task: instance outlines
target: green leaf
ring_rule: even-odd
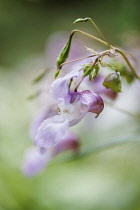
[[[32,83],[35,84],[41,81],[45,76],[47,72],[47,68],[45,71],[40,74],[35,78],[33,79]]]
[[[40,91],[38,91],[35,93],[28,96],[27,95],[27,100],[32,100],[39,96],[40,95],[42,91],[38,90]]]
[[[104,86],[107,88],[109,88],[114,91],[117,92],[121,92],[122,84],[120,75],[116,72],[117,73],[112,73],[107,76],[104,80],[103,85]]]

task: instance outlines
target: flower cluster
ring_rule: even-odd
[[[121,92],[121,88],[122,84],[121,80],[122,72],[117,69],[110,63],[102,61],[104,57],[113,58],[113,59],[117,56],[116,52],[124,55],[120,50],[105,42],[97,38],[96,39],[109,46],[108,50],[100,52],[101,53],[97,52],[92,49],[88,48],[87,49],[91,54],[83,58],[85,60],[81,62],[82,59],[78,59],[72,62],[78,61],[78,67],[73,65],[73,70],[69,71],[70,72],[62,77],[57,78],[61,71],[63,65],[71,62],[64,63],[68,57],[71,45],[72,38],[75,32],[80,32],[76,30],[71,33],[71,34],[68,40],[61,51],[57,59],[57,70],[55,74],[55,79],[50,87],[50,95],[53,99],[54,103],[52,104],[37,118],[32,126],[31,133],[34,143],[36,147],[29,149],[26,154],[23,166],[23,171],[27,176],[31,176],[36,174],[42,170],[49,162],[54,156],[63,151],[68,150],[72,150],[76,153],[79,149],[79,141],[78,137],[70,132],[69,128],[77,124],[84,118],[87,113],[94,113],[96,118],[97,118],[104,108],[104,104],[103,100],[100,95],[105,95],[111,99],[115,99],[118,93],[116,92]],[[104,68],[104,67],[108,67],[116,71],[104,77],[99,71]],[[84,19],[79,19],[75,22],[80,22],[90,20],[92,20],[88,18]],[[127,71],[125,71],[124,75],[125,77],[127,75]],[[130,64],[128,60],[126,60],[129,65]],[[80,31],[81,33],[85,34],[85,33]]]
[[[32,139],[33,137],[36,148],[33,148],[28,151],[25,157],[23,169],[25,174],[29,176],[33,175],[37,173],[45,167],[52,158],[55,155],[65,150],[71,149],[78,152],[79,142],[77,137],[69,132],[69,128],[75,125],[81,121],[88,112],[95,113],[96,117],[103,111],[104,105],[102,98],[94,92],[89,90],[77,91],[77,89],[73,90],[70,85],[71,80],[75,78],[81,77],[81,72],[76,69],[69,73],[65,76],[61,78],[55,80],[52,84],[50,88],[50,95],[54,98],[56,103],[52,105],[40,115],[36,120],[32,126],[31,133]]]

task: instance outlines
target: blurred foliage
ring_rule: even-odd
[[[24,59],[39,52],[43,52],[45,43],[48,36],[57,30],[62,31],[66,30],[69,32],[74,28],[79,26],[72,25],[73,21],[79,17],[84,17],[88,16],[93,18],[93,19],[98,25],[102,30],[109,40],[114,44],[120,44],[119,34],[131,30],[140,30],[139,20],[140,18],[139,7],[140,9],[140,4],[139,0],[123,0],[111,1],[113,0],[100,1],[100,2],[92,0],[87,2],[86,0],[79,1],[66,1],[62,0],[58,1],[54,0],[10,0],[0,0],[0,43],[1,47],[0,56],[0,65],[12,65],[14,66],[21,62],[23,58]],[[85,23],[85,25],[79,27],[91,28],[89,23]]]
[[[34,71],[43,65],[37,64],[37,59],[42,62],[40,56],[44,55],[47,40],[50,35],[57,31],[66,31],[70,32],[74,27],[72,23],[76,18],[90,16],[96,22],[111,43],[123,45],[119,34],[128,33],[132,30],[140,31],[140,26],[139,22],[140,16],[139,10],[140,6],[140,0],[119,0],[115,1],[109,0],[104,1],[86,0],[77,1],[51,0],[0,0],[0,76],[1,80],[0,87],[0,111],[1,109],[0,130],[0,210],[87,210],[140,210],[140,184],[139,180],[140,174],[140,169],[139,142],[131,143],[131,142],[82,158],[68,161],[72,154],[63,154],[56,158],[48,168],[48,169],[38,176],[28,180],[21,172],[21,167],[24,153],[27,148],[32,145],[28,133],[30,121],[37,108],[34,102],[26,102],[26,97],[32,92],[30,84],[33,78]],[[78,127],[78,132],[81,138],[82,148],[89,149],[103,143],[107,142],[115,137],[122,136],[127,133],[132,135],[140,132],[139,123],[129,116],[115,112],[115,118],[110,122],[111,126],[108,129],[108,121],[113,112],[109,110],[109,114],[96,120],[97,125],[93,124],[89,126],[83,125],[82,129]],[[75,26],[94,33],[94,30],[89,23],[85,23]],[[131,110],[135,113],[139,111],[139,103],[138,108],[130,106]],[[28,63],[30,58],[34,58],[34,64]],[[138,88],[132,87],[133,92],[138,92]],[[113,124],[118,120],[118,124]],[[137,95],[134,101],[136,102]]]

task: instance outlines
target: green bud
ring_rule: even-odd
[[[93,79],[94,78],[98,76],[99,69],[100,69],[99,65],[95,65],[95,67],[93,71],[94,75]]]
[[[128,84],[130,84],[134,81],[135,77],[133,73],[128,70],[127,66],[121,63],[113,63],[113,65],[115,65],[118,71],[119,72],[120,72],[121,77],[122,77],[126,80]]]
[[[89,80],[93,80],[94,78],[98,76],[99,69],[99,65],[95,65],[93,70],[90,74],[89,76]]]
[[[57,58],[57,68],[60,68],[61,64],[65,62],[68,57],[71,45],[72,38],[74,34],[75,33],[72,33],[69,38],[67,42],[64,46],[59,55]]]
[[[107,88],[109,88],[114,91],[117,92],[121,92],[121,90],[122,84],[120,75],[116,72],[117,73],[112,73],[107,76],[104,80],[103,85],[104,86]]]
[[[89,79],[91,80],[95,78],[96,77],[97,77],[99,70],[99,65],[89,64],[91,65],[85,66],[84,71],[84,77],[89,75]]]
[[[90,75],[94,68],[94,64],[90,64],[84,67],[84,77],[88,76],[89,75]]]
[[[55,73],[54,79],[55,78],[56,79],[60,72],[60,69],[58,69]]]
[[[73,22],[74,24],[80,22],[86,22],[91,18],[79,18],[77,19]]]

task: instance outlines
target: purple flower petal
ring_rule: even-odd
[[[97,115],[97,116],[101,113],[104,107],[104,104],[102,98],[98,95],[91,91],[87,90],[86,90],[82,92],[81,91],[82,97],[82,110],[94,113],[98,114]]]
[[[54,146],[66,136],[68,131],[69,126],[69,122],[68,121],[65,117],[63,114],[63,116],[59,115],[58,115],[51,117],[44,121],[43,122],[39,128],[37,132],[37,134],[35,138],[35,145],[46,148],[49,148]]]
[[[35,147],[33,148],[28,149],[26,153],[24,158],[22,172],[28,177],[34,176],[35,175],[39,173],[48,165],[52,158],[62,152],[67,150],[71,150],[75,153],[77,153],[79,149],[79,140],[76,135],[72,134],[73,133],[68,133],[64,139],[60,142],[52,149],[51,150],[47,150],[47,149],[42,147],[40,148]]]
[[[70,127],[76,124],[81,121],[84,116],[86,113],[81,112],[81,93],[79,92],[69,92],[69,100],[66,100],[62,98],[60,99],[59,100],[58,106],[60,110],[60,115],[65,115],[65,116],[68,120],[69,121],[69,125]]]
[[[40,172],[46,167],[49,162],[51,158],[51,153],[47,152],[43,154],[40,154],[39,150],[37,149],[39,148],[31,148],[26,152],[23,164],[23,169],[22,169],[24,174],[29,177],[30,177],[34,175],[35,175]]]
[[[69,82],[71,78],[76,77],[81,73],[76,69],[74,70],[65,76],[61,78],[55,80],[52,84],[50,90],[50,92],[54,99],[63,98],[67,97],[68,93],[69,95],[69,91],[68,82]]]
[[[41,124],[44,120],[53,116],[57,114],[58,113],[58,109],[57,105],[53,104],[49,107],[48,106],[46,110],[43,110],[40,112],[38,114],[35,118],[31,126],[30,131],[31,138],[34,139],[36,135],[37,131]]]

